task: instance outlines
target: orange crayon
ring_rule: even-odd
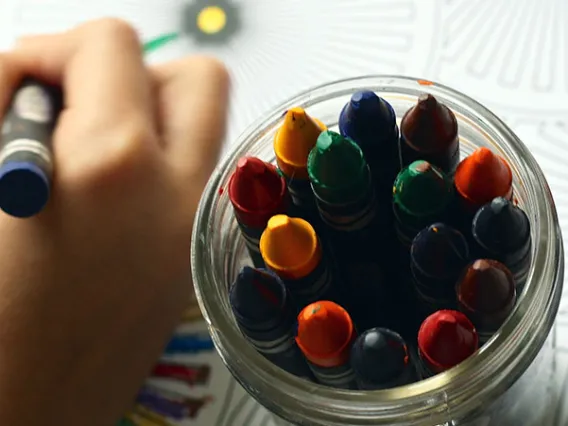
[[[300,308],[318,300],[332,298],[335,291],[332,271],[322,249],[321,241],[310,223],[303,219],[290,217],[286,215],[275,215],[269,220],[260,240],[260,251],[266,266],[281,278],[290,292],[294,300]]]
[[[328,128],[321,121],[309,116],[303,108],[295,107],[286,111],[283,123],[276,133],[273,146],[278,167],[285,178],[293,202],[302,216],[310,220],[319,218],[307,171],[307,161],[309,153],[315,145],[319,134]]]
[[[505,160],[499,156],[495,154],[488,148],[483,147],[477,149],[470,155],[460,162],[456,170],[454,181],[456,191],[460,200],[460,206],[468,216],[472,215],[482,206],[490,202],[497,197],[502,197],[508,200],[512,200],[513,192],[512,183],[513,179],[511,169]]]
[[[330,301],[318,301],[307,306],[301,311],[298,317],[298,330],[296,340],[298,346],[306,358],[317,380],[322,384],[337,388],[352,389],[357,389],[355,375],[350,364],[350,357],[351,347],[356,337],[355,327],[348,312],[340,306]]]

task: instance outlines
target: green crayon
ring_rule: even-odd
[[[396,233],[401,246],[405,249],[409,249],[413,239],[423,228],[435,222],[443,222],[447,217],[449,208],[452,198],[453,188],[451,180],[437,167],[424,160],[417,160],[400,171],[394,183],[393,190],[393,207]]]
[[[336,261],[345,281],[352,285],[356,285],[358,295],[369,301],[369,306],[363,306],[358,296],[349,310],[359,327],[363,329],[376,325],[377,300],[386,300],[382,287],[383,278],[381,268],[378,267],[384,257],[380,249],[384,243],[379,233],[380,227],[378,220],[378,203],[369,167],[359,146],[352,140],[332,131],[326,130],[320,134],[314,147],[308,157],[308,172],[317,207]]]

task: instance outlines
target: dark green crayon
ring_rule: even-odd
[[[418,160],[405,167],[398,175],[393,186],[393,207],[396,233],[401,246],[408,250],[415,236],[425,227],[436,222],[445,222],[452,199],[453,187],[451,180],[437,167],[424,160]]]
[[[355,320],[362,329],[359,314],[372,308],[362,308],[361,300],[367,296],[376,300],[384,297],[381,292],[382,271],[378,266],[382,259],[380,225],[378,221],[378,204],[369,167],[359,146],[352,140],[328,129],[320,134],[314,148],[308,156],[308,171],[320,216],[336,259],[346,281],[360,289],[358,296],[360,309],[350,308]]]

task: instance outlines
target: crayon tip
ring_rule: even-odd
[[[384,100],[377,95],[372,91],[364,90],[366,91],[355,92],[352,96],[348,105],[348,112],[360,114],[378,116],[382,117],[386,116],[390,116],[390,111]]]
[[[421,356],[438,372],[446,370],[460,363],[474,353],[478,348],[478,337],[474,326],[465,315],[460,312],[451,310],[442,310],[436,312],[425,319],[419,330],[418,337],[418,344]]]
[[[306,167],[308,155],[315,144],[319,135],[326,127],[323,123],[316,119],[309,116],[303,108],[295,107],[286,111],[284,118],[284,122],[276,133],[274,140],[274,149],[278,166],[283,173],[290,178],[301,179],[308,179]]]
[[[321,245],[313,227],[306,221],[300,218],[293,218],[283,214],[271,217],[260,239],[260,251],[267,266],[283,278],[297,279],[306,276],[316,268],[322,258]]]
[[[457,121],[452,111],[444,105],[438,102],[436,98],[430,94],[423,94],[419,96],[416,105],[411,108],[406,112],[401,121],[401,133],[406,143],[416,150],[423,153],[429,153],[444,150],[456,140],[458,129]]]
[[[284,285],[278,277],[270,272],[265,270],[253,268],[249,266],[244,266],[239,273],[236,280],[230,288],[229,295],[232,308],[239,318],[247,323],[262,322],[269,321],[279,316],[286,302],[286,290]]]
[[[417,160],[412,163],[401,171],[398,175],[395,181],[393,191],[393,201],[399,209],[412,216],[424,216],[438,212],[443,211],[451,199],[452,183],[440,169],[423,160]]]
[[[458,282],[457,289],[458,302],[462,311],[480,328],[496,329],[501,325],[514,307],[516,292],[515,282],[512,274],[507,267],[498,261],[487,259],[478,259],[469,265]]]
[[[425,94],[421,94],[418,98],[417,105],[421,110],[429,112],[433,112],[438,107],[438,103],[435,97],[432,95],[428,93],[423,93]]]
[[[258,228],[264,228],[266,222],[272,215],[284,211],[287,201],[287,189],[285,179],[278,174],[275,166],[254,157],[247,156],[239,159],[235,170],[228,185],[228,194],[238,219],[246,226]]]
[[[530,248],[528,244],[531,238],[530,229],[530,222],[528,217],[522,209],[516,206],[510,201],[502,197],[498,197],[481,207],[476,214],[472,222],[472,234],[477,243],[491,253],[500,256],[515,252],[526,246],[527,252]]]
[[[331,190],[349,187],[360,181],[368,169],[362,150],[356,143],[334,131],[327,130],[321,133],[314,148],[310,153],[308,159],[308,168],[309,176],[315,189],[326,189]]]
[[[351,353],[351,363],[356,373],[367,381],[378,384],[391,382],[400,376],[407,367],[409,363],[409,357],[407,347],[401,336],[390,330],[383,328],[373,328],[366,331],[358,337],[353,346]]]
[[[435,223],[425,228],[417,234],[412,243],[411,248],[411,254],[412,262],[422,271],[426,274],[432,277],[450,277],[460,272],[467,262],[469,255],[469,249],[464,236],[457,230],[442,223]]]
[[[489,202],[496,197],[510,198],[512,195],[512,172],[505,160],[495,154],[489,149],[485,147],[481,147],[476,150],[472,154],[461,161],[456,170],[454,181],[456,189],[461,197],[475,206],[479,207],[484,204]]]
[[[354,330],[353,323],[348,313],[340,306],[330,301],[321,301],[310,304],[303,309],[298,316],[298,330],[296,340],[298,345],[308,360],[317,365],[328,367],[339,365],[345,362],[349,354],[348,347],[353,338]]]

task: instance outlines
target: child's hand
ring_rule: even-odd
[[[62,34],[33,37],[22,40],[14,50],[0,56],[0,115],[23,75],[64,86],[65,104],[54,138],[55,173],[51,198],[43,212],[30,219],[15,219],[0,212],[0,424],[13,426],[111,425],[128,405],[159,356],[190,297],[189,249],[194,214],[203,188],[216,162],[224,132],[229,80],[224,67],[213,59],[194,57],[150,69],[144,66],[139,39],[129,26],[117,20],[104,20],[88,23]]]

